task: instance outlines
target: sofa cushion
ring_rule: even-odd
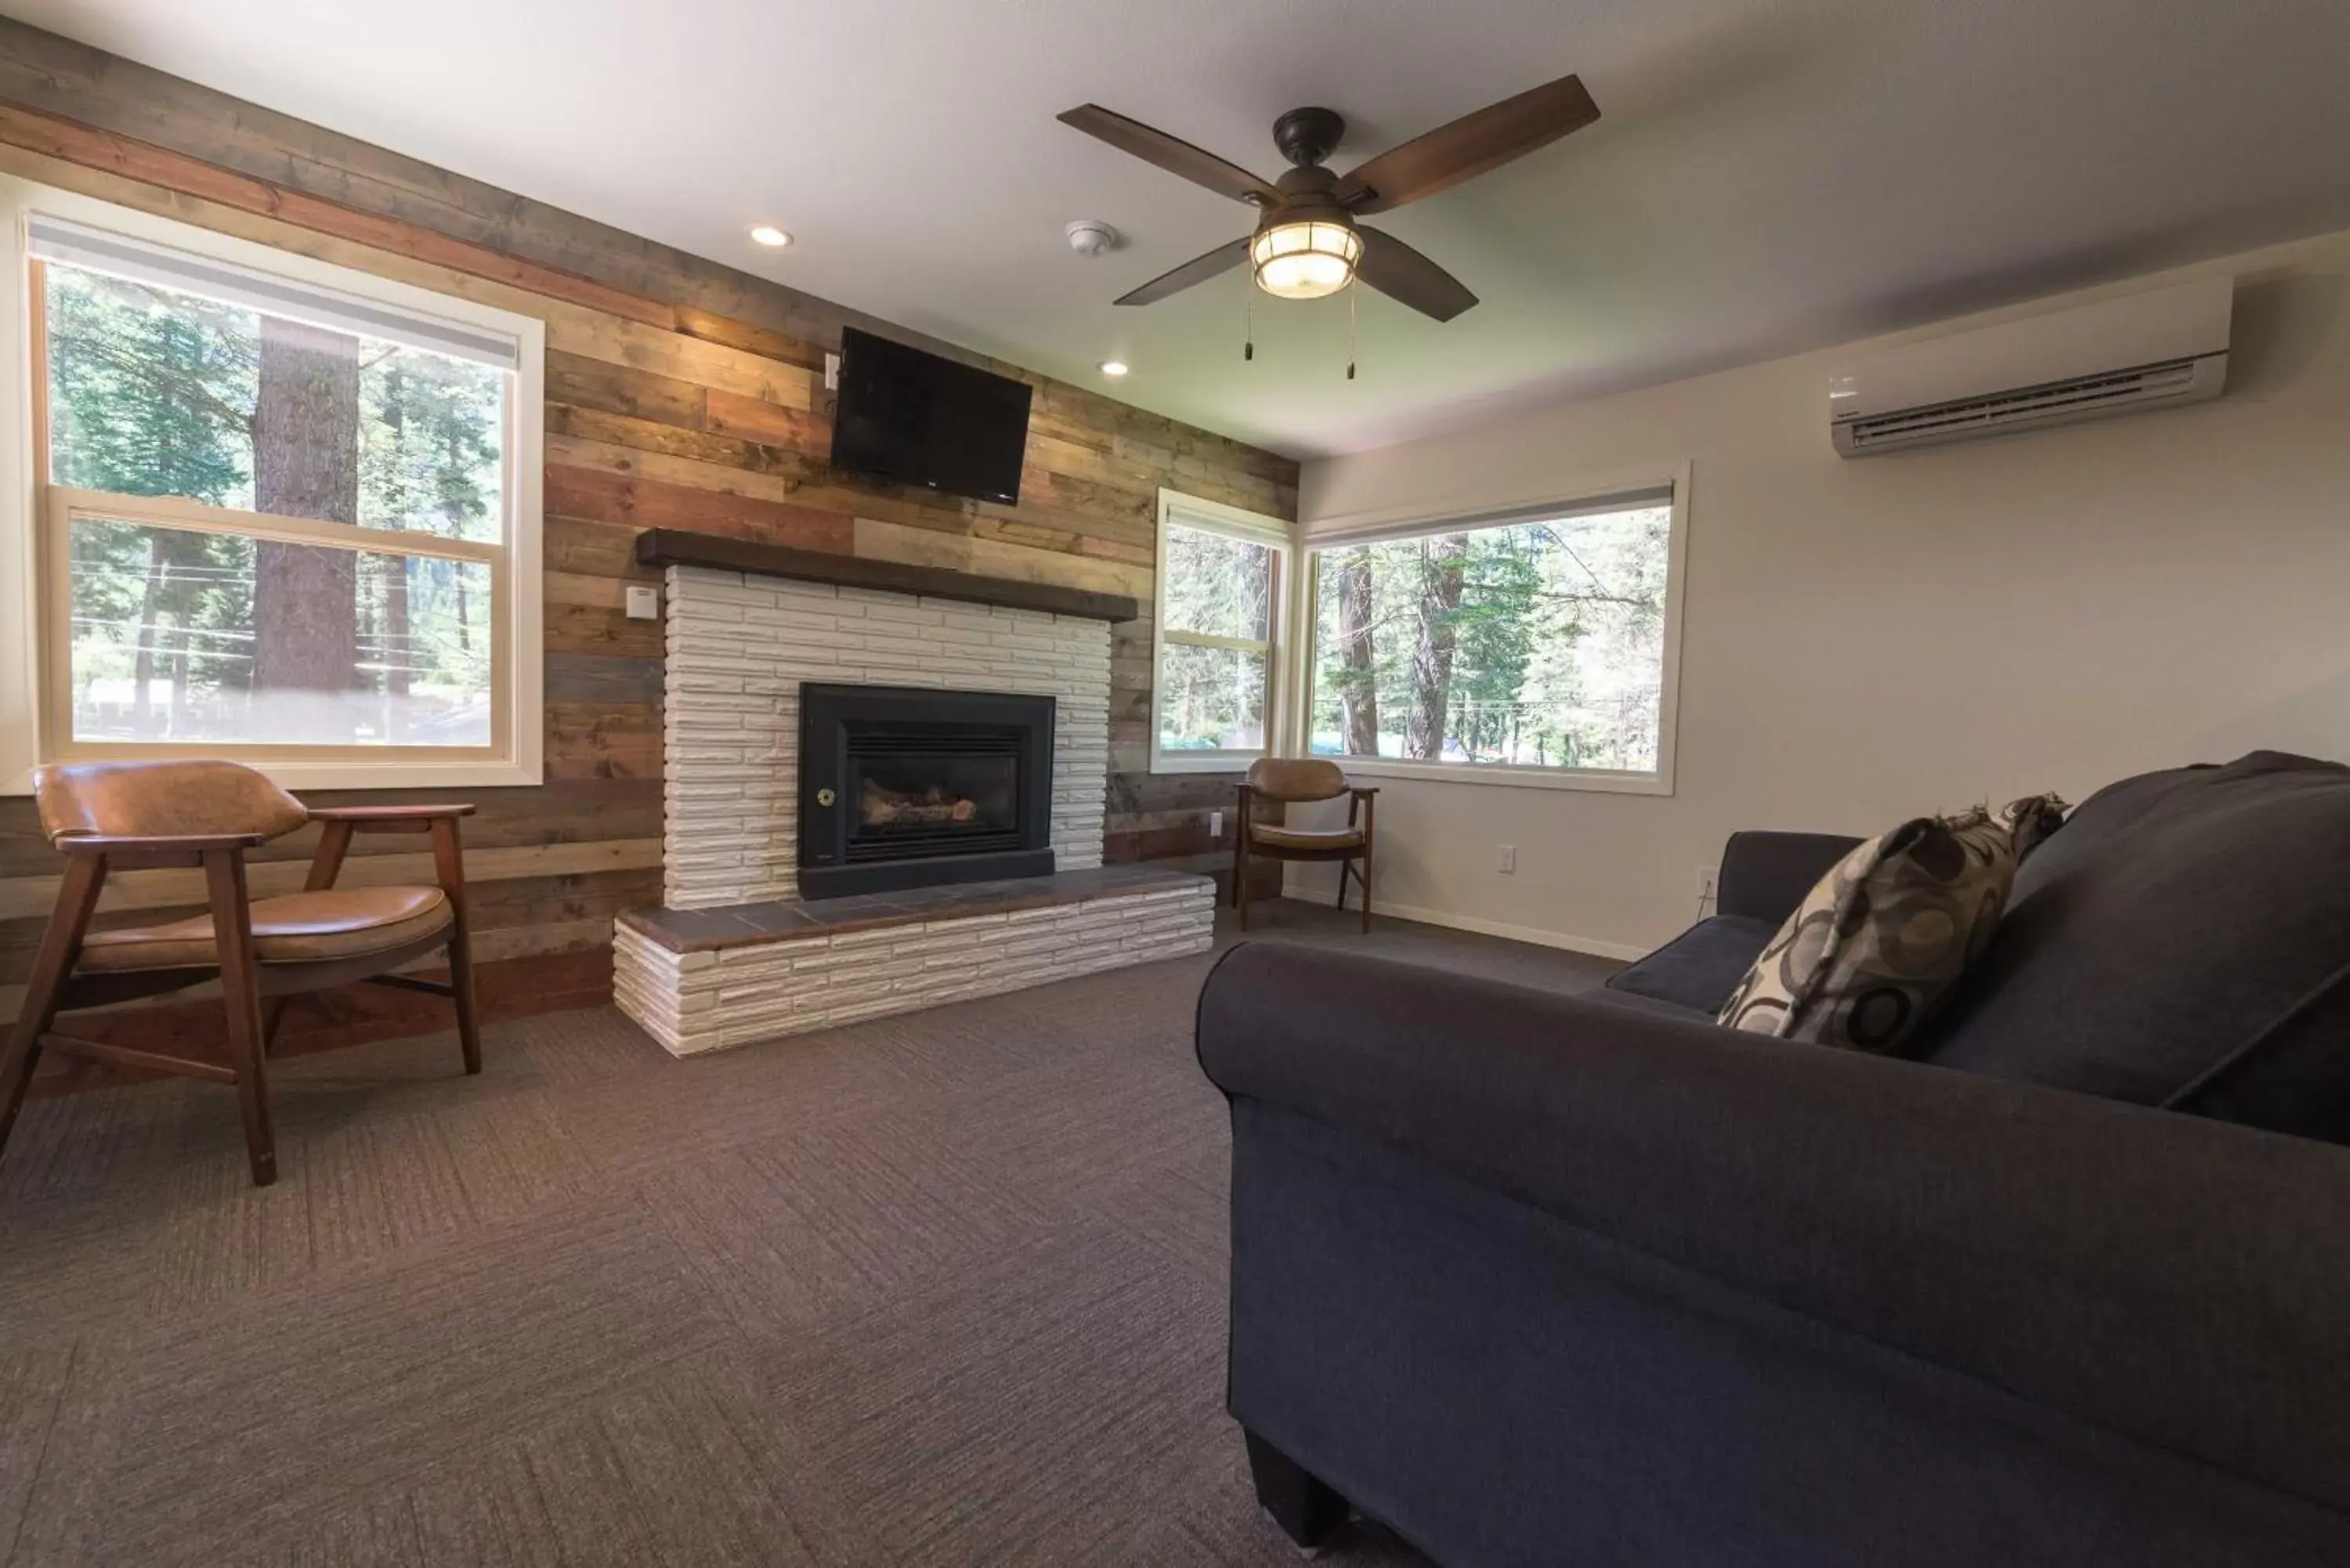
[[[1609,989],[1710,1014],[1715,1014],[1777,929],[1777,921],[1747,916],[1723,914],[1700,921],[1666,945],[1615,974],[1606,982]]]
[[[1909,1038],[1985,945],[2006,901],[2015,871],[2016,840],[2012,814],[1995,817],[1980,807],[1957,817],[1915,819],[1855,849],[1835,866],[1781,926],[1720,1010],[1720,1022],[1739,1030],[1814,1044],[1880,1053],[1896,1051]]]
[[[2274,753],[2257,753],[2223,766],[2185,768],[2125,780],[2090,798],[2019,873],[2008,912],[1983,956],[1918,1043],[1918,1054],[1939,1065],[2236,1120],[2279,1130],[2350,1142],[2350,767]]]

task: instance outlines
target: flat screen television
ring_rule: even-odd
[[[845,331],[830,459],[833,467],[903,484],[923,486],[958,495],[1009,504],[1017,503],[1032,390],[1028,385],[848,327]]]

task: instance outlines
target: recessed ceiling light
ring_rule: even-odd
[[[1129,367],[1123,361],[1113,359],[1102,362],[1098,368],[1102,374],[1114,378],[1123,377],[1128,373]]]
[[[783,247],[792,243],[792,236],[781,229],[769,225],[761,224],[749,229],[749,236],[757,244],[770,247]]]

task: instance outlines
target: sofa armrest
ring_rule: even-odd
[[[1676,1018],[1423,968],[1277,944],[1254,942],[1229,952],[1203,989],[1197,1028],[1201,1066],[1229,1096],[1259,1100],[1379,1138],[1445,1173],[1497,1190],[1578,1227],[1818,1322],[1981,1379],[2015,1396],[2340,1508],[2350,1501],[2350,1150],[2211,1121],[1879,1057],[1763,1039]]]
[[[1725,846],[1719,875],[1717,912],[1781,922],[1794,910],[1819,879],[1862,840],[1844,836],[1783,832],[1742,832],[1732,835]]]

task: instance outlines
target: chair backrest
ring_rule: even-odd
[[[1316,758],[1262,758],[1250,765],[1245,781],[1258,795],[1274,802],[1310,802],[1333,798],[1346,794],[1348,787],[1345,774],[1335,763]]]
[[[310,818],[304,805],[255,769],[224,760],[48,763],[35,770],[34,788],[44,829],[52,842],[88,836],[165,836],[256,833],[275,837],[302,827]]]

